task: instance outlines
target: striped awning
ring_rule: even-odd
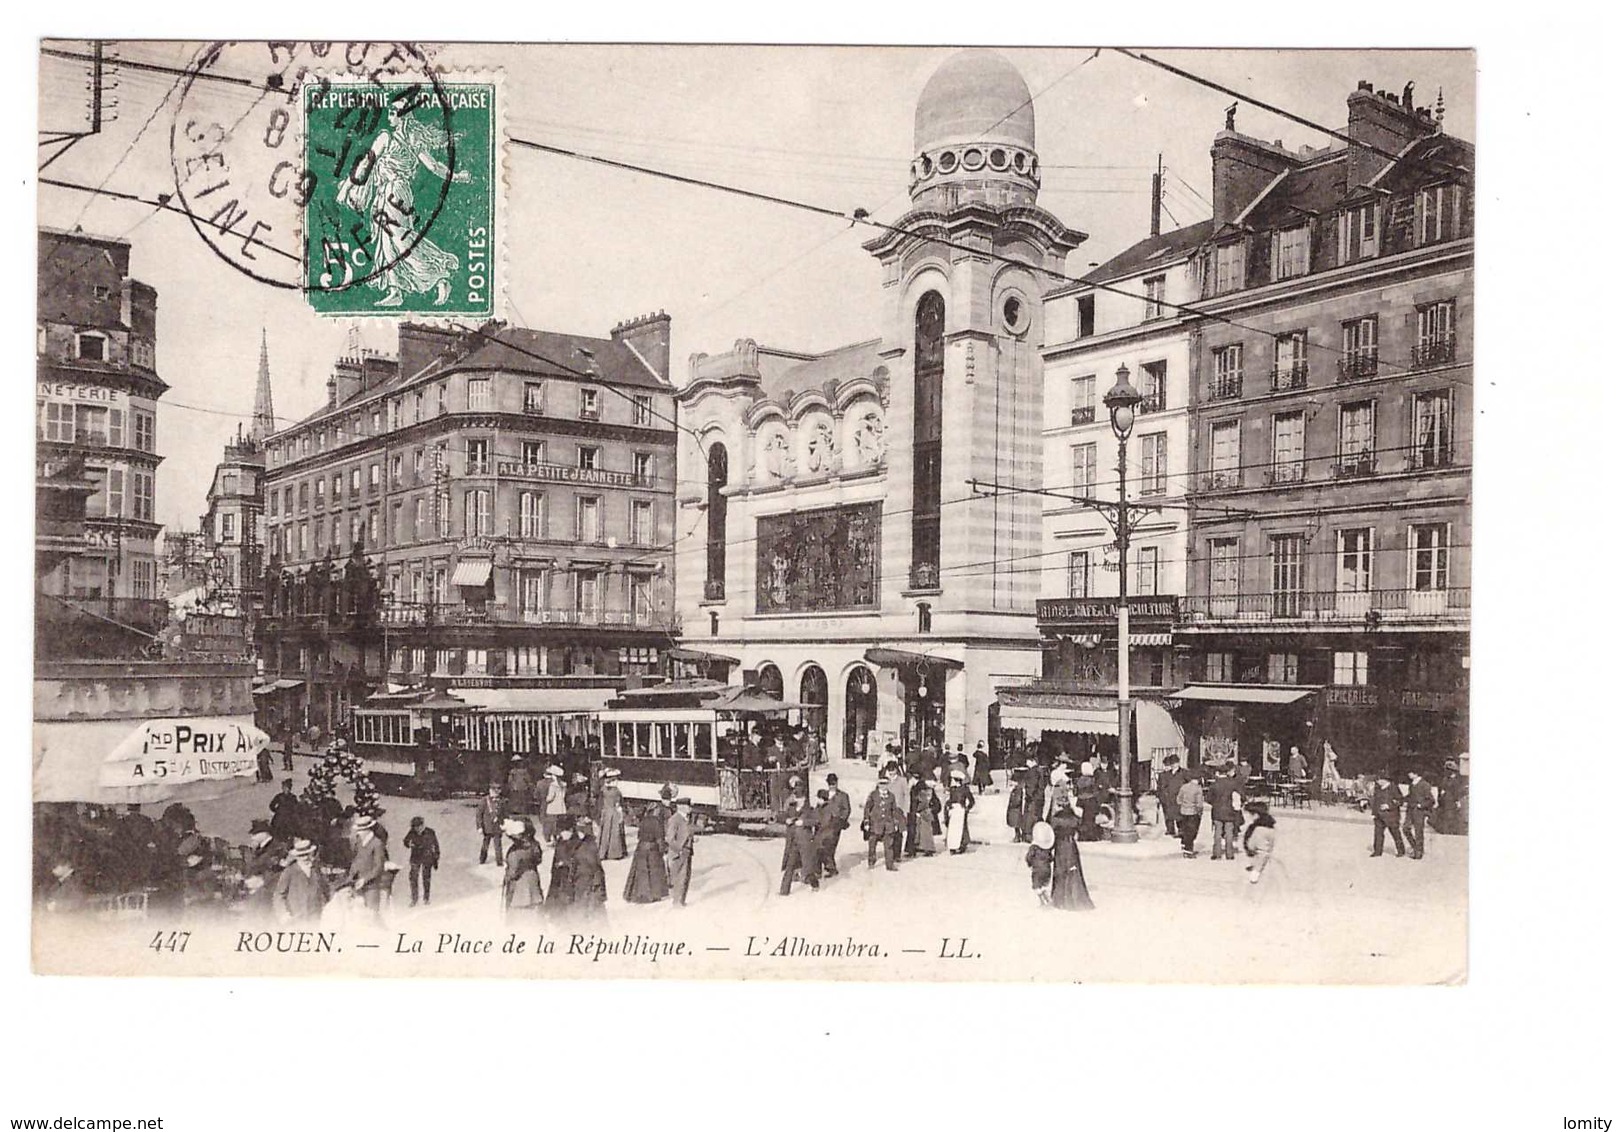
[[[1147,633],[1130,633],[1128,640],[1131,647],[1169,647],[1172,643],[1172,634],[1168,632],[1149,632]]]
[[[1094,709],[1009,706],[1001,709],[998,725],[1005,728],[1017,728],[1032,732],[1046,731],[1104,735],[1118,734],[1118,711],[1114,709]]]
[[[465,559],[458,562],[451,579],[451,585],[462,587],[482,587],[488,583],[492,570],[491,559]]]

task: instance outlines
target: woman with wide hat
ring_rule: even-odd
[[[631,903],[653,903],[664,899],[669,894],[669,882],[665,860],[665,833],[666,807],[674,798],[674,789],[668,785],[661,788],[660,795],[663,804],[645,806],[638,826],[637,843],[623,893],[624,899]]]
[[[502,908],[509,915],[527,915],[540,913],[544,903],[544,894],[538,870],[542,860],[543,852],[535,837],[535,829],[529,819],[509,817],[502,822],[502,832],[511,839],[506,860],[502,889]]]
[[[598,824],[600,828],[599,848],[602,860],[620,860],[627,856],[623,797],[618,785],[621,772],[610,766],[602,772],[602,782]]]
[[[1052,906],[1067,910],[1090,910],[1094,908],[1082,869],[1078,843],[1081,829],[1081,819],[1067,794],[1061,794],[1055,801],[1054,811],[1049,821],[1054,837],[1053,857]]]

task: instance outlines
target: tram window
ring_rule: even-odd
[[[691,743],[691,723],[673,723],[673,757],[677,759],[688,760],[692,758]]]
[[[673,754],[672,737],[671,733],[672,725],[668,723],[655,724],[654,731],[656,742],[655,756],[661,758],[671,758]]]
[[[694,723],[694,757],[701,760],[713,761],[714,756],[712,736],[712,724],[705,722]]]
[[[641,758],[653,758],[652,741],[652,725],[648,723],[635,723],[635,756]]]

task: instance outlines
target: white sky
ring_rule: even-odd
[[[888,221],[904,212],[916,97],[948,48],[488,47],[456,44],[439,55],[447,65],[503,69],[509,134],[848,210],[859,206]],[[859,246],[874,233],[832,219],[548,155],[510,149],[505,222],[509,321],[599,336],[623,318],[662,308],[673,317],[673,371],[681,383],[690,352],[724,350],[738,337],[811,351],[873,336],[879,320],[877,264]],[[315,317],[298,295],[253,281],[222,262],[179,215],[45,185],[38,196],[40,223],[131,239],[134,275],[159,289],[159,371],[172,390],[160,404],[158,520],[193,528],[219,448],[251,410],[261,325],[267,326],[277,415],[290,421],[316,408],[325,397],[325,378],[351,324]],[[1069,260],[1076,275],[1147,234],[1150,176],[1159,153],[1168,165],[1167,229],[1209,216],[1209,146],[1231,98],[1112,52],[1006,49],[1035,96],[1038,148],[1045,171],[1040,203],[1091,238]],[[1474,59],[1466,51],[1166,51],[1157,57],[1328,126],[1345,128],[1345,98],[1361,78],[1392,91],[1413,79],[1420,105],[1445,90],[1447,132],[1475,140]],[[46,176],[106,186],[150,198],[175,188],[168,147],[175,100],[161,106],[171,77],[122,69],[117,122],[52,165]],[[50,59],[41,66],[41,128],[72,118],[82,99],[84,75],[79,65]],[[1239,130],[1294,147],[1330,139],[1253,106],[1239,107]],[[128,58],[182,66],[196,45],[140,43],[120,49]],[[373,320],[363,330],[368,345],[392,351],[392,325]]]

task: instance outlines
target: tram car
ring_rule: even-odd
[[[730,830],[775,827],[797,776],[802,787],[810,786],[810,746],[796,736],[792,717],[803,705],[776,699],[752,687],[731,686],[711,680],[690,680],[622,692],[598,713],[602,764],[619,772],[618,786],[630,808],[655,801],[666,784],[691,799],[697,826]]]
[[[535,778],[554,762],[570,773],[588,774],[597,732],[595,713],[615,692],[605,688],[471,688],[449,692],[422,690],[375,694],[351,714],[352,745],[377,788],[385,793],[431,797],[482,794],[491,782],[506,782],[514,763],[523,764]]]

